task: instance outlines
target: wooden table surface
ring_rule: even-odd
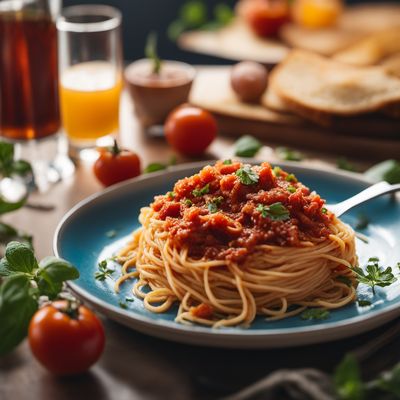
[[[279,368],[318,367],[330,372],[347,351],[383,332],[387,327],[365,335],[332,343],[281,350],[246,351],[205,348],[173,343],[143,335],[104,318],[107,342],[105,351],[101,359],[88,373],[78,377],[57,378],[45,371],[33,358],[25,341],[11,354],[0,360],[0,400],[38,399],[42,400],[87,399],[105,400],[146,399],[213,399],[233,392]],[[56,184],[46,193],[33,193],[29,201],[54,205],[55,209],[50,212],[41,212],[24,208],[6,217],[5,221],[34,234],[34,245],[39,258],[52,254],[52,238],[57,224],[67,210],[87,196],[101,190],[92,173],[90,164],[80,164],[72,177]],[[144,165],[154,161],[167,161],[173,153],[161,139],[151,138],[142,132],[134,116],[129,98],[125,93],[122,102],[120,140],[122,145],[139,153]],[[212,146],[207,158],[232,156],[232,140],[219,138]],[[373,373],[398,359],[399,351],[395,350],[378,361],[369,364],[367,373]],[[260,154],[261,158],[276,161],[272,149],[266,146]],[[329,161],[322,161],[314,155],[307,162],[329,167]],[[178,159],[180,163],[186,160]]]

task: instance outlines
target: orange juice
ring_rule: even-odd
[[[95,61],[77,64],[64,71],[61,76],[60,91],[61,110],[64,128],[67,134],[71,139],[82,140],[93,140],[107,135],[117,131],[119,126],[119,110],[120,94],[122,86],[122,79],[114,66],[106,62]]]

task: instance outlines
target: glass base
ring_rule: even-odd
[[[91,163],[95,161],[99,157],[99,153],[97,148],[104,147],[113,146],[114,140],[114,135],[108,135],[94,140],[86,141],[79,141],[69,138],[69,142],[68,153],[71,158],[79,163],[81,161]]]
[[[73,175],[75,171],[75,165],[68,156],[68,144],[66,138],[61,134],[57,134],[47,138],[38,140],[31,140],[24,142],[19,141],[15,143],[15,153],[16,159],[24,159],[31,163],[34,177],[34,183],[40,192],[44,192],[50,189],[52,185]]]

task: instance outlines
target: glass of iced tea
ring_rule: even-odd
[[[72,151],[71,155],[81,158],[93,157],[93,148],[99,145],[107,145],[109,140],[119,131],[119,110],[120,96],[122,85],[122,53],[120,28],[121,24],[121,13],[113,7],[102,5],[79,5],[65,8],[57,23],[57,27],[59,34],[59,56],[60,78],[59,86],[62,121],[64,129],[68,137]]]

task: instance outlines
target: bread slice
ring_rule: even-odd
[[[400,26],[399,28],[388,30],[373,34],[340,52],[334,55],[333,59],[337,61],[359,66],[368,66],[378,64],[383,60],[400,52]]]
[[[280,65],[275,68],[271,74],[269,82],[273,90],[293,112],[315,122],[324,125],[329,125],[335,116],[353,116],[382,110],[386,107],[395,109],[400,102],[400,79],[387,73],[382,67],[356,67],[340,63],[312,53],[300,50],[294,50]]]

